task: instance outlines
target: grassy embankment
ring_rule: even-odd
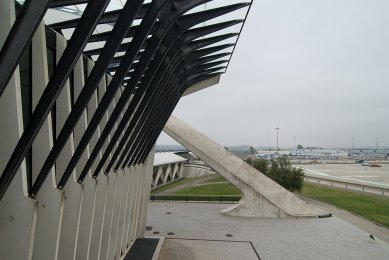
[[[177,181],[155,190],[150,193],[153,194],[158,194],[167,190],[174,188],[174,187],[182,185],[193,181],[193,179],[181,179]]]
[[[202,179],[209,177],[207,176],[200,176],[202,177],[190,178],[184,178],[162,187],[155,190],[150,193],[153,194],[158,194],[166,191],[176,187],[179,186],[196,181],[198,181]],[[215,179],[212,179],[212,183],[213,181]],[[225,178],[224,181],[226,181]],[[221,178],[223,178],[222,176]],[[208,182],[207,180],[206,182]]]
[[[238,189],[230,183],[223,177],[219,175],[218,175],[213,178],[202,183],[201,185],[187,188],[177,191],[173,194],[182,195],[208,195],[206,196],[212,195],[210,196],[217,195],[241,195],[240,190]],[[215,182],[227,182],[225,183],[213,183]],[[211,183],[209,184],[206,183]]]
[[[226,181],[224,178],[218,175],[214,178],[204,181],[200,185],[191,187],[184,188],[175,192],[171,194],[162,195],[158,194],[165,190],[170,189],[177,186],[188,183],[198,180],[207,176],[191,179],[187,179],[181,180],[177,182],[157,190],[152,193],[152,199],[163,200],[172,200],[195,201],[234,201],[238,201],[240,198],[240,191],[234,186]],[[212,183],[214,182],[226,182],[228,183]]]
[[[344,209],[380,224],[389,228],[389,198],[377,195],[372,195],[364,193],[343,190],[341,189],[322,186],[305,182],[302,189],[301,194],[307,197],[331,204],[339,208]]]

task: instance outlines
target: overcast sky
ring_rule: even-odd
[[[379,137],[380,146],[389,146],[389,0],[255,0],[227,72],[223,75],[219,84],[185,97],[181,99],[173,114],[221,144],[227,146],[243,144],[258,146],[276,146],[276,132],[275,127],[279,127],[279,147],[293,147],[293,136],[296,136],[296,145],[331,147],[351,147],[353,138],[355,147],[376,145],[376,137]],[[175,142],[162,133],[157,144],[174,144]]]

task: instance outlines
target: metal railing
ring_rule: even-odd
[[[387,187],[375,184],[367,183],[363,182],[363,181],[339,179],[335,177],[322,176],[318,176],[306,174],[304,176],[304,180],[308,182],[321,184],[331,186],[348,189],[353,190],[370,193],[378,194],[384,196],[389,196],[389,186]]]
[[[241,197],[240,195],[190,195],[168,194],[151,194],[150,197],[150,201],[174,201],[195,202],[230,202],[228,203],[240,201]]]

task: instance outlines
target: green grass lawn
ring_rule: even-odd
[[[209,177],[206,175],[204,176],[203,176],[192,178],[184,178],[172,183],[165,186],[161,188],[155,190],[150,193],[152,194],[157,194],[165,191],[175,187],[189,183],[195,181],[203,179]]]
[[[364,194],[357,192],[343,190],[304,182],[301,194],[307,197],[315,199],[323,202],[332,204],[339,208],[344,209],[383,225],[389,228],[389,198],[376,195]]]
[[[175,182],[171,184],[169,184],[161,188],[155,190],[150,193],[152,194],[157,194],[165,191],[166,190],[173,188],[177,186],[181,185],[194,181],[194,179],[189,178],[187,179],[182,179]]]
[[[220,182],[228,182],[223,176],[217,175],[215,177],[211,179],[204,182],[205,183]]]
[[[220,184],[214,184],[204,185],[193,187],[187,188],[176,192],[173,194],[186,195],[241,195],[240,191],[236,187],[229,183],[224,183]]]

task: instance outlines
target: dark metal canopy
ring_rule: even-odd
[[[125,1],[93,0],[42,0],[38,1],[28,0],[20,4],[17,18],[0,52],[0,99],[43,17],[47,18],[49,28],[67,37],[68,43],[63,54],[60,58],[40,99],[0,178],[0,200],[4,194],[24,159],[75,66],[82,54],[94,60],[95,64],[90,73],[86,78],[85,83],[51,150],[36,179],[29,178],[29,196],[35,197],[44,182],[103,77],[108,73],[113,76],[108,87],[101,99],[95,112],[90,117],[89,123],[65,171],[57,174],[59,181],[56,188],[63,189],[103,118],[120,88],[125,87],[95,145],[91,149],[91,153],[82,171],[77,173],[78,181],[83,182],[100,152],[103,156],[92,173],[94,179],[102,172],[107,174],[112,170],[143,163],[184,91],[191,85],[220,75],[226,71],[249,10],[251,3],[241,3],[236,0],[227,1],[215,0],[155,0],[151,1],[137,0]],[[116,8],[108,11],[107,6],[116,2]],[[65,12],[70,19],[62,19],[60,14]]]

